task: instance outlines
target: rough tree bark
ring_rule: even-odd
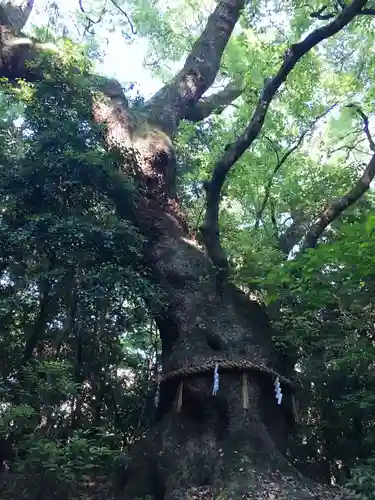
[[[284,62],[276,76],[265,85],[255,112],[243,136],[230,146],[215,167],[212,179],[207,186],[207,213],[204,230],[207,250],[190,237],[175,192],[175,159],[172,140],[181,118],[199,119],[199,113],[207,109],[207,102],[200,99],[215,79],[225,47],[244,6],[244,0],[221,0],[208,20],[205,30],[195,44],[182,70],[146,104],[144,121],[134,124],[119,84],[102,80],[103,99],[94,103],[93,110],[94,120],[107,125],[105,139],[108,148],[116,148],[120,154],[123,170],[134,175],[141,186],[136,202],[135,222],[148,240],[146,255],[151,278],[164,290],[166,306],[155,317],[161,336],[164,373],[221,359],[236,361],[247,360],[281,371],[269,340],[271,334],[266,315],[262,308],[225,280],[218,286],[216,269],[224,264],[219,240],[217,218],[220,191],[229,169],[260,133],[268,106],[282,83],[301,57],[323,39],[335,34],[353,19],[366,2],[362,0],[355,0],[329,24],[313,32],[303,41],[286,52]],[[273,389],[273,379],[268,375],[255,372],[249,376],[249,409],[243,409],[240,375],[234,371],[220,374],[220,390],[218,396],[212,397],[212,374],[184,380],[182,409],[179,413],[172,409],[177,387],[173,381],[162,386],[158,423],[145,442],[135,447],[133,460],[122,474],[123,486],[122,497],[127,499],[150,496],[158,500],[189,499],[192,489],[209,486],[208,494],[230,499],[251,498],[344,498],[344,493],[325,490],[301,477],[284,456],[285,436],[291,424],[291,416],[283,406],[276,405]],[[42,77],[37,68],[25,64],[44,48],[33,40],[24,41],[2,16],[0,76],[14,80],[20,76],[34,81]],[[122,200],[113,193],[120,216],[122,211]],[[228,92],[228,102],[239,94]]]

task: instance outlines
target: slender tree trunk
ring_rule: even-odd
[[[40,286],[39,311],[34,325],[31,325],[30,331],[28,332],[26,337],[25,344],[23,359],[23,363],[27,363],[32,357],[34,350],[37,346],[39,340],[43,337],[50,312],[51,302],[50,292],[51,288],[50,284],[42,280]]]

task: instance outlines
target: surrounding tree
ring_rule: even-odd
[[[50,24],[27,38],[21,33],[35,2],[1,2],[1,182],[1,239],[2,411],[1,422],[3,468],[13,465],[5,476],[7,494],[42,497],[52,485],[73,490],[96,477],[98,483],[116,467],[117,492],[123,498],[187,499],[196,496],[211,498],[350,498],[350,493],[312,482],[346,482],[366,499],[373,493],[373,292],[374,201],[369,189],[375,173],[375,146],[371,133],[373,87],[373,10],[366,1],[320,3],[219,0],[206,9],[196,1],[177,2],[166,9],[157,2],[77,2],[77,21],[82,43],[74,41],[68,27],[58,23],[58,4],[53,5]],[[88,59],[99,58],[99,30],[120,29],[129,40],[139,35],[148,40],[153,74],[167,82],[149,100],[126,98],[120,82],[96,74]],[[151,389],[158,384],[159,401],[153,417]],[[283,398],[279,406],[275,397],[275,378],[280,382]],[[181,64],[174,74],[167,68]]]

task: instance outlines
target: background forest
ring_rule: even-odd
[[[129,222],[117,216],[110,191],[116,189],[115,156],[103,149],[100,128],[92,123],[87,78],[117,48],[106,44],[106,36],[114,33],[143,60],[154,83],[169,80],[201,31],[213,4],[199,0],[153,1],[149,0],[66,2],[40,2],[25,31],[64,48],[64,64],[48,66],[43,82],[12,87],[1,81],[0,100],[0,493],[8,498],[39,498],[78,494],[94,484],[100,496],[115,480],[113,470],[125,460],[133,443],[145,436],[155,418],[154,400],[157,374],[161,365],[159,334],[150,312],[163,298],[162,291],[148,281],[142,258],[143,239],[131,222],[132,179],[121,194],[129,203]],[[259,139],[241,158],[225,183],[220,214],[220,229],[234,284],[251,293],[269,309],[277,334],[273,340],[288,365],[295,366],[302,389],[298,395],[298,419],[288,445],[288,456],[300,471],[319,482],[347,484],[363,499],[375,499],[375,270],[375,198],[371,189],[329,226],[317,248],[301,252],[306,226],[332,201],[354,189],[375,149],[372,137],[375,89],[374,24],[366,16],[311,51],[300,61],[269,110]],[[176,142],[179,195],[192,232],[199,233],[204,203],[203,181],[208,178],[217,156],[247,123],[265,79],[277,71],[284,50],[321,21],[309,15],[323,6],[318,1],[252,1],[228,44],[214,88],[233,94],[231,105],[201,122],[185,121],[180,125]],[[132,64],[123,59],[123,85],[135,113],[148,84],[132,80]],[[335,8],[334,3],[318,13],[328,17]]]

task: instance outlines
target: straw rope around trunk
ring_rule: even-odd
[[[167,381],[175,379],[182,379],[199,375],[202,375],[210,372],[214,369],[216,364],[218,365],[218,369],[222,372],[229,371],[252,371],[274,376],[279,378],[280,383],[289,387],[291,390],[296,391],[298,388],[297,384],[273,370],[265,366],[257,364],[247,360],[235,361],[217,359],[198,365],[184,368],[162,375],[160,379],[160,385]]]

